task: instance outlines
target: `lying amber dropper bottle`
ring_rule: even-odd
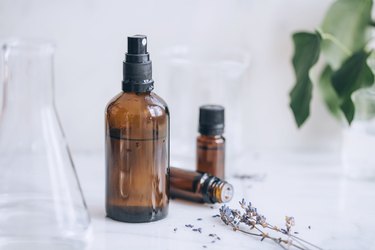
[[[178,198],[200,203],[224,203],[228,202],[232,199],[234,191],[233,186],[227,182],[222,180],[217,177],[204,173],[186,170],[174,167],[170,167],[170,198]]]

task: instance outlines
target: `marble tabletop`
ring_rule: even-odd
[[[267,217],[267,221],[280,226],[285,226],[285,216],[294,216],[296,223],[293,231],[298,232],[298,236],[314,243],[324,249],[350,250],[359,249],[363,250],[375,249],[375,183],[347,179],[343,177],[341,164],[337,155],[333,154],[305,153],[280,153],[276,154],[259,154],[246,156],[238,160],[235,170],[229,171],[228,181],[235,186],[235,196],[228,206],[239,209],[238,201],[244,198],[252,203],[261,213]],[[104,202],[104,160],[102,154],[79,154],[74,156],[75,163],[92,220],[92,230],[91,241],[89,249],[95,250],[104,249],[153,249],[157,250],[190,249],[282,249],[273,242],[236,232],[221,222],[220,218],[212,217],[218,213],[219,205],[206,205],[196,204],[175,199],[170,202],[169,214],[166,219],[151,223],[135,224],[116,222],[105,217]],[[201,233],[185,226],[189,224],[201,229]],[[220,238],[208,236],[213,233]]]

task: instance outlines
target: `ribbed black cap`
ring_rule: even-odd
[[[123,80],[122,84],[124,92],[145,92],[153,90],[152,69],[152,65],[149,54],[147,51],[147,37],[144,35],[136,35],[128,37],[128,50],[126,54],[126,58],[123,64]]]
[[[223,134],[224,130],[224,107],[223,107],[219,105],[205,105],[200,107],[199,120],[199,133],[203,134],[204,135],[219,135]]]

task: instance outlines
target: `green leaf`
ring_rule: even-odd
[[[352,52],[357,51],[364,47],[369,38],[369,34],[367,30],[371,21],[372,0],[338,0],[332,4],[327,13],[321,27],[321,34],[323,39],[322,44],[322,51],[328,64],[333,68],[336,69],[340,66],[345,59],[349,57]]]
[[[355,108],[353,101],[352,101],[350,97],[349,99],[345,100],[340,106],[340,107],[344,114],[346,119],[350,125],[354,118]]]
[[[372,72],[367,63],[367,59],[371,53],[365,51],[362,49],[354,54],[346,60],[343,64],[338,70],[334,72],[331,79],[333,87],[336,93],[340,100],[340,108],[343,112],[349,124],[351,123],[354,117],[355,108],[352,99],[351,100],[352,93],[361,88],[369,87],[373,84],[374,80],[374,76]]]
[[[319,57],[320,49],[320,35],[316,33],[299,32],[293,35],[294,49],[294,55],[292,60],[296,77],[296,81],[295,85],[290,93],[290,106],[294,114],[295,119],[298,127],[301,127],[308,117],[310,112],[310,103],[312,95],[312,83],[309,76],[309,72],[312,67],[317,61]]]
[[[331,80],[331,79],[333,72],[332,68],[328,65],[327,64],[320,76],[319,85],[320,92],[324,100],[327,107],[331,113],[333,115],[337,118],[340,118],[341,111],[340,108],[340,100],[336,93],[336,92],[332,85]]]

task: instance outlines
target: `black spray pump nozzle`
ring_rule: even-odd
[[[128,37],[128,50],[126,54],[126,58],[123,64],[123,81],[122,83],[124,92],[147,92],[152,90],[154,81],[152,79],[152,66],[149,54],[147,51],[147,37],[143,35],[136,35]]]
[[[133,35],[135,36],[128,37],[128,54],[147,54],[147,37],[143,35]]]

